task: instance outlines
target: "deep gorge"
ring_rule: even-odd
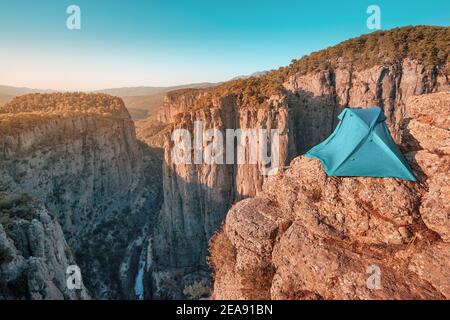
[[[69,260],[80,265],[86,290],[92,298],[111,299],[135,299],[137,274],[143,279],[144,299],[178,299],[210,296],[209,288],[214,288],[213,297],[230,297],[226,281],[235,285],[241,275],[235,270],[218,270],[220,282],[213,284],[207,257],[212,254],[207,245],[226,220],[231,221],[224,241],[230,241],[238,257],[246,256],[253,248],[248,244],[241,244],[236,234],[243,231],[236,227],[241,222],[236,205],[251,218],[255,212],[244,204],[251,202],[264,213],[272,205],[268,199],[253,198],[263,194],[276,198],[274,191],[265,191],[267,179],[259,173],[262,164],[173,164],[170,151],[173,146],[170,135],[174,129],[181,128],[193,133],[195,121],[202,121],[206,128],[218,129],[225,135],[227,129],[263,128],[281,130],[280,149],[281,174],[288,169],[291,161],[327,137],[337,124],[337,116],[344,107],[367,107],[377,105],[384,109],[390,131],[399,145],[404,139],[404,129],[412,120],[409,100],[414,96],[449,91],[448,60],[432,62],[418,60],[413,53],[397,59],[378,58],[378,62],[366,67],[357,65],[358,57],[348,61],[326,54],[317,58],[321,64],[327,62],[326,68],[309,64],[314,54],[303,59],[308,68],[302,69],[301,61],[258,77],[226,83],[213,88],[176,90],[167,94],[160,109],[136,128],[120,98],[99,94],[57,96],[66,106],[60,109],[51,103],[54,95],[32,95],[14,101],[0,111],[0,191],[5,192],[5,209],[11,210],[17,194],[27,193],[54,215],[54,228],[63,230],[49,243],[41,232],[25,236],[23,218],[15,217],[8,232],[0,230],[0,267],[16,270],[3,276],[2,283],[17,285],[18,279],[28,284],[35,278],[57,276],[44,283],[41,294],[31,294],[26,289],[18,291],[0,288],[0,297],[12,298],[86,298],[85,294],[75,297],[64,291],[61,276]],[[29,272],[28,267],[40,250],[26,253],[13,249],[27,244],[30,237],[50,246],[52,241],[70,249],[57,251],[64,263],[45,265],[47,272]],[[266,256],[272,253],[274,239],[262,236],[256,239],[271,248],[256,257],[272,267]],[[450,28],[402,29],[407,33],[419,32],[448,35]],[[293,220],[282,217],[280,224],[268,231],[271,235],[288,229]],[[188,290],[194,283],[203,288],[197,297]],[[377,35],[381,38],[394,36],[402,28]],[[301,234],[311,221],[305,218],[305,225],[294,231]],[[87,102],[96,106],[85,110],[77,110]],[[278,263],[283,273],[290,274],[287,265]],[[298,297],[315,296],[312,292],[300,292]],[[255,215],[254,225],[266,220]],[[252,233],[266,232],[264,225]],[[363,44],[359,51],[374,49]],[[268,265],[255,265],[258,272]],[[19,260],[23,262],[15,268],[13,262]],[[387,50],[378,45],[379,53]],[[273,298],[283,296],[280,290]],[[320,192],[308,189],[313,195]],[[292,244],[286,240],[286,247]]]

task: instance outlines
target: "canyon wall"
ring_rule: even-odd
[[[449,151],[450,135],[448,131],[450,115],[450,92],[411,97],[405,105],[404,121],[400,125],[401,147],[418,178],[418,183],[398,179],[326,177],[319,160],[298,157],[281,173],[268,179],[257,196],[240,202],[229,211],[223,229],[215,236],[211,246],[211,258],[215,278],[213,299],[448,299],[450,295],[450,247],[448,231],[450,226],[448,212],[450,155]],[[373,281],[376,272],[380,282]]]
[[[100,107],[92,110],[77,110],[84,104],[83,99],[96,99],[87,95],[75,98],[74,105],[48,110],[43,108],[47,102],[44,97],[37,97],[39,107],[14,111],[7,109],[0,114],[2,120],[0,146],[0,189],[12,192],[26,192],[42,201],[56,216],[80,266],[87,286],[93,296],[97,298],[133,298],[134,274],[137,257],[126,265],[121,264],[130,251],[139,249],[128,245],[139,237],[143,227],[149,224],[153,210],[159,209],[160,187],[157,182],[147,183],[145,174],[152,159],[144,159],[143,152],[145,146],[140,145],[135,136],[134,124],[120,99],[111,97],[101,102],[101,106],[118,105],[117,110],[104,110]],[[87,106],[96,102],[88,100]]]
[[[381,106],[387,117],[387,123],[395,139],[399,142],[402,124],[409,110],[405,101],[413,95],[450,90],[446,68],[435,66],[426,66],[414,60],[405,59],[394,63],[387,63],[356,71],[350,66],[339,62],[336,68],[304,74],[294,74],[285,79],[282,94],[273,95],[257,103],[250,103],[240,96],[233,93],[223,93],[208,96],[207,91],[191,90],[176,93],[166,99],[158,117],[171,130],[166,130],[164,148],[164,204],[155,224],[153,249],[154,261],[154,276],[153,291],[155,297],[179,298],[183,296],[181,290],[194,278],[207,284],[204,276],[209,270],[206,261],[208,240],[225,218],[228,208],[236,201],[259,194],[266,177],[260,174],[261,163],[237,165],[175,164],[171,155],[173,144],[170,134],[175,129],[187,129],[193,137],[195,121],[202,121],[205,128],[217,128],[225,135],[225,129],[251,128],[278,129],[282,132],[280,139],[280,162],[282,166],[287,165],[296,156],[302,154],[328,136],[337,124],[337,116],[343,108]],[[198,108],[195,101],[207,100],[206,107]],[[245,145],[245,152],[249,153],[249,145]]]
[[[414,96],[449,91],[447,38],[449,29],[437,27],[405,27],[363,36],[294,61],[290,66],[245,79],[227,82],[213,88],[177,90],[168,94],[160,111],[139,125],[136,138],[134,125],[121,99],[101,94],[41,94],[18,97],[0,108],[0,190],[10,194],[27,193],[44,205],[39,212],[0,222],[0,265],[12,287],[2,287],[0,294],[6,297],[51,298],[88,298],[87,292],[80,296],[63,288],[62,271],[68,262],[80,265],[86,290],[92,298],[201,298],[209,295],[211,269],[207,262],[208,242],[226,218],[224,230],[218,233],[211,248],[215,276],[214,297],[248,298],[251,292],[261,292],[260,298],[331,298],[370,297],[361,285],[353,286],[354,278],[363,279],[362,268],[372,261],[382,269],[394,297],[448,298],[448,288],[441,276],[449,271],[438,262],[448,260],[448,219],[446,211],[448,159],[446,122],[433,111],[440,110],[448,117],[448,99],[444,96],[421,96],[415,100]],[[420,184],[378,179],[328,179],[316,162],[297,157],[327,137],[337,124],[337,116],[344,107],[368,107],[374,105],[382,107],[387,117],[388,126],[420,177]],[[280,174],[268,177],[260,174],[265,164],[176,164],[171,153],[174,146],[171,136],[175,129],[185,129],[193,136],[195,124],[198,120],[206,128],[218,129],[224,137],[227,129],[278,129],[280,133]],[[44,245],[57,247],[48,250],[47,265],[40,260]],[[22,243],[35,242],[37,250],[28,251]],[[1,217],[8,217],[18,209],[8,207]],[[244,152],[247,156],[254,145],[244,144]],[[304,270],[304,275],[291,271],[297,267]],[[21,225],[14,233],[8,227]],[[342,268],[349,274],[339,278]],[[422,104],[433,106],[422,110]],[[65,236],[58,231],[58,222]],[[284,169],[294,159],[289,170]]]
[[[48,210],[39,202],[24,194],[0,193],[0,299],[28,299],[37,300],[46,299],[57,300],[68,299],[73,300],[90,298],[80,278],[79,283],[75,281],[76,289],[70,290],[67,285],[68,276],[67,271],[69,266],[77,268],[70,246],[67,243],[60,225]]]

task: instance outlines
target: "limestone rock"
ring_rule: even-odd
[[[208,239],[219,226],[231,204],[244,198],[254,196],[261,192],[266,178],[260,174],[261,164],[209,165],[192,165],[174,164],[171,156],[172,144],[170,134],[176,128],[186,129],[193,135],[195,121],[201,121],[206,129],[215,128],[225,133],[225,129],[250,128],[280,129],[280,164],[287,165],[296,156],[303,153],[326,138],[338,123],[337,115],[344,107],[368,107],[376,105],[383,107],[388,119],[387,124],[398,143],[403,135],[403,126],[416,126],[418,131],[420,125],[409,121],[412,104],[405,103],[409,97],[430,92],[449,90],[447,76],[444,72],[432,74],[433,81],[429,81],[431,71],[417,61],[407,60],[357,71],[345,65],[333,70],[291,75],[284,84],[284,94],[272,96],[257,104],[247,102],[232,94],[209,97],[205,92],[191,91],[167,100],[160,112],[160,120],[165,123],[166,129],[164,148],[164,166],[163,182],[165,193],[163,208],[159,215],[155,229],[154,255],[162,269],[183,267],[187,270],[207,269],[204,257]],[[362,189],[358,197],[375,197],[381,191],[398,191],[397,199],[389,199],[389,204],[401,199],[388,217],[382,216],[389,205],[383,205],[382,199],[368,203],[369,207],[358,207],[360,203],[353,201],[353,216],[346,218],[355,225],[351,232],[357,234],[367,233],[366,242],[378,242],[383,238],[385,242],[400,244],[408,240],[412,234],[400,226],[413,219],[411,215],[417,208],[419,199],[408,195],[408,188],[393,182],[389,186],[372,185]],[[447,132],[443,125],[421,133],[436,136],[435,142],[427,138],[425,143],[443,144],[432,148],[448,149],[443,139]],[[339,182],[327,185],[326,191],[337,196],[352,198],[352,188],[358,188],[360,183],[356,180],[344,184],[349,191],[336,191]],[[382,212],[379,216],[370,218],[366,211],[372,209],[370,205]],[[381,234],[377,228],[390,229],[388,238]],[[207,107],[198,109],[194,106],[205,101]],[[381,224],[382,219],[391,219],[393,223]],[[339,203],[326,203],[325,206],[335,206]],[[356,218],[361,215],[366,218],[360,221]],[[407,214],[402,211],[402,206],[406,206]],[[245,152],[249,152],[250,147],[246,145]],[[335,227],[341,228],[336,221]]]
[[[89,299],[90,297],[80,278],[80,289],[68,289],[67,284],[68,275],[66,271],[69,266],[76,266],[76,263],[59,224],[44,206],[24,195],[20,196],[12,194],[1,193],[0,196],[1,200],[0,209],[1,218],[0,222],[0,299],[29,299],[36,300],[47,299],[54,300],[71,299]]]
[[[54,214],[61,226],[83,272],[87,287],[95,298],[124,298],[135,297],[129,290],[134,284],[118,282],[121,264],[126,257],[128,245],[140,237],[144,226],[150,222],[154,212],[159,209],[161,198],[161,181],[160,168],[163,160],[153,155],[158,152],[139,142],[136,137],[134,125],[121,99],[101,94],[65,94],[34,95],[18,97],[0,110],[0,190],[17,193],[25,192],[42,201]],[[133,269],[130,265],[130,281],[134,281]],[[135,264],[137,258],[129,263]]]
[[[410,98],[405,107],[407,122],[402,126],[401,147],[407,154],[419,179],[418,183],[390,178],[340,177],[328,177],[324,172],[319,160],[302,157],[295,158],[286,170],[266,180],[262,191],[256,197],[239,202],[229,210],[223,229],[213,239],[210,247],[211,259],[215,277],[213,299],[244,299],[255,298],[250,292],[260,292],[256,298],[285,299],[449,299],[450,274],[448,236],[449,227],[448,188],[448,174],[449,158],[444,151],[450,137],[450,133],[446,131],[435,141],[427,132],[440,129],[448,119],[450,93],[436,93]],[[373,286],[375,272],[379,277],[379,285]],[[228,257],[225,261],[219,255]]]

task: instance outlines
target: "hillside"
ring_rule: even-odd
[[[401,147],[419,177],[419,183],[390,178],[328,177],[318,160],[301,157],[295,158],[283,172],[270,178],[256,197],[244,200],[232,206],[221,231],[216,234],[210,245],[210,262],[214,269],[214,299],[450,299],[450,237],[448,172],[450,164],[450,135],[447,129],[450,121],[450,93],[437,93],[410,98],[407,103],[409,112],[406,116],[409,120],[404,126]],[[367,286],[374,268],[379,269],[380,282],[377,288]]]
[[[206,83],[199,83],[165,87],[130,87],[105,89],[96,91],[96,93],[102,93],[122,98],[133,120],[138,120],[145,119],[156,111],[162,104],[166,93],[175,90],[186,88],[205,88],[214,86],[218,84],[204,82]],[[7,86],[0,86],[0,108],[15,97],[33,93],[54,93],[57,91],[51,90],[45,90]]]
[[[166,95],[163,106],[152,120],[145,121],[139,126],[138,137],[150,144],[164,146],[163,186],[164,190],[164,205],[154,222],[152,249],[153,270],[149,272],[153,280],[152,297],[184,298],[183,289],[193,278],[207,287],[210,270],[206,261],[208,241],[224,220],[230,207],[240,200],[258,195],[262,190],[267,177],[261,174],[262,160],[256,164],[212,165],[175,164],[172,158],[170,132],[176,128],[186,129],[193,135],[195,121],[201,121],[205,128],[216,128],[225,135],[225,129],[252,128],[275,128],[280,129],[279,170],[326,138],[338,123],[337,115],[346,107],[368,107],[376,105],[382,108],[387,118],[386,122],[395,140],[400,143],[404,134],[404,126],[408,123],[412,105],[407,102],[411,97],[430,93],[450,91],[447,42],[450,28],[418,26],[376,32],[353,39],[294,61],[290,65],[256,77],[227,82],[213,88],[177,90]],[[244,152],[249,152],[251,146],[245,145]]]
[[[71,93],[62,93],[44,94],[35,93],[19,96],[14,98],[3,106],[0,107],[0,132],[4,134],[14,133],[18,130],[26,130],[49,122],[54,119],[85,116],[102,117],[106,120],[113,117],[122,118],[130,118],[123,102],[120,98],[110,96],[103,94]]]
[[[15,98],[0,108],[0,266],[0,297],[73,298],[63,290],[60,275],[67,262],[79,264],[90,297],[106,299],[135,299],[135,286],[144,287],[144,297],[151,299],[175,299],[208,297],[212,288],[212,298],[270,299],[427,298],[449,298],[448,243],[448,231],[449,111],[448,43],[450,28],[418,26],[376,32],[353,39],[294,61],[288,66],[253,77],[226,82],[214,87],[171,89],[161,101],[162,107],[141,123],[138,133],[122,98],[104,93],[80,93],[28,94]],[[318,162],[300,156],[327,137],[338,123],[337,115],[346,107],[368,107],[379,105],[386,115],[389,128],[419,179],[417,184],[396,179],[328,178]],[[227,129],[259,128],[280,130],[280,149],[272,156],[278,156],[280,164],[274,176],[261,175],[261,169],[267,165],[260,160],[255,164],[203,164],[176,163],[173,158],[171,132],[183,128],[193,135],[196,120],[225,134]],[[110,94],[131,94],[123,99],[141,106],[168,88],[123,88]],[[363,282],[369,262],[382,268],[385,291],[367,292]],[[48,256],[42,255],[44,244],[51,248]],[[30,278],[34,290],[23,290]],[[247,155],[252,147],[246,143],[242,149]],[[14,290],[6,289],[3,283],[10,283]],[[192,295],[193,287],[201,293]]]
[[[17,87],[0,85],[0,107],[7,103],[9,101],[13,99],[14,97],[26,94],[35,93],[47,93],[54,92],[51,90],[45,90],[35,89],[23,87]]]
[[[99,90],[98,92],[121,97],[130,113],[133,120],[141,120],[153,114],[163,104],[164,96],[170,91],[188,88],[206,88],[214,86],[218,84],[204,82],[206,83],[199,83],[165,87],[133,87],[115,88]]]
[[[147,86],[135,87],[111,88],[99,90],[97,92],[113,95],[121,97],[144,96],[150,96],[175,90],[186,88],[205,88],[217,85],[213,83],[203,82],[205,83],[197,83],[181,85],[174,86],[160,87],[151,87]]]
[[[0,271],[0,300],[11,299],[19,300],[26,299],[37,300],[48,299],[55,300],[68,299],[72,300],[89,299],[89,295],[82,282],[79,290],[68,290],[66,283],[66,271],[69,265],[75,265],[75,261],[70,247],[67,243],[59,223],[46,207],[40,202],[26,194],[14,194],[0,192]]]
[[[0,96],[0,107],[1,107],[9,101],[14,98],[14,96],[6,95],[2,95],[4,96]]]
[[[10,86],[0,85],[0,96],[15,96],[27,94],[32,93],[48,93],[55,92],[52,90],[46,90],[38,89],[23,87],[16,87]]]
[[[425,67],[433,67],[435,72],[441,70],[448,74],[450,69],[449,58],[448,40],[450,36],[450,27],[419,26],[411,27],[394,28],[387,31],[378,31],[345,41],[337,45],[311,54],[298,59],[294,59],[290,65],[249,78],[235,80],[226,82],[208,91],[209,96],[197,101],[191,108],[199,108],[208,107],[208,101],[214,97],[222,96],[228,94],[234,94],[245,103],[261,104],[272,95],[283,93],[285,89],[283,85],[293,75],[300,76],[315,72],[332,71],[343,67],[352,71],[359,71],[372,68],[377,65],[386,65],[398,63],[406,58],[417,62]]]
[[[125,299],[134,298],[134,283],[140,251],[147,236],[145,230],[155,211],[159,208],[161,188],[159,174],[161,163],[158,157],[136,139],[134,125],[121,99],[104,94],[69,93],[31,94],[17,97],[0,109],[0,190],[9,193],[26,193],[37,199],[51,211],[61,227],[76,262],[80,266],[85,284],[93,298]],[[11,224],[11,215],[5,216],[2,211],[0,223],[7,233]],[[48,238],[48,246],[61,246],[59,240]],[[11,271],[11,282],[20,270],[8,264]],[[51,298],[51,294],[39,296],[43,298]],[[0,287],[0,297],[4,293]],[[22,210],[17,206],[13,210]]]
[[[15,98],[0,108],[0,114],[33,113],[45,113],[49,114],[62,112],[97,113],[107,113],[113,115],[121,115],[125,110],[125,106],[123,102],[120,98],[98,93],[94,94],[83,93],[58,93],[46,94],[36,93],[23,95]]]

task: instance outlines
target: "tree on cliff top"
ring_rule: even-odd
[[[215,88],[206,90],[206,94],[198,99],[195,108],[207,108],[212,96],[221,96],[229,94],[234,94],[247,104],[259,105],[272,95],[284,92],[283,83],[291,76],[295,74],[303,75],[308,73],[334,69],[339,67],[356,70],[362,70],[378,65],[382,65],[400,62],[407,58],[418,61],[426,67],[441,68],[448,73],[449,61],[449,49],[450,27],[420,26],[408,26],[384,31],[378,31],[347,40],[337,45],[305,56],[298,60],[294,59],[289,66],[280,68],[259,76],[229,81]]]
[[[120,98],[100,93],[87,93],[77,92],[75,93],[56,93],[46,94],[36,93],[23,95],[15,98],[0,108],[0,113],[12,113],[35,112],[56,113],[61,112],[72,111],[84,113],[85,112],[90,112],[116,114],[120,114],[125,108],[123,101]]]

